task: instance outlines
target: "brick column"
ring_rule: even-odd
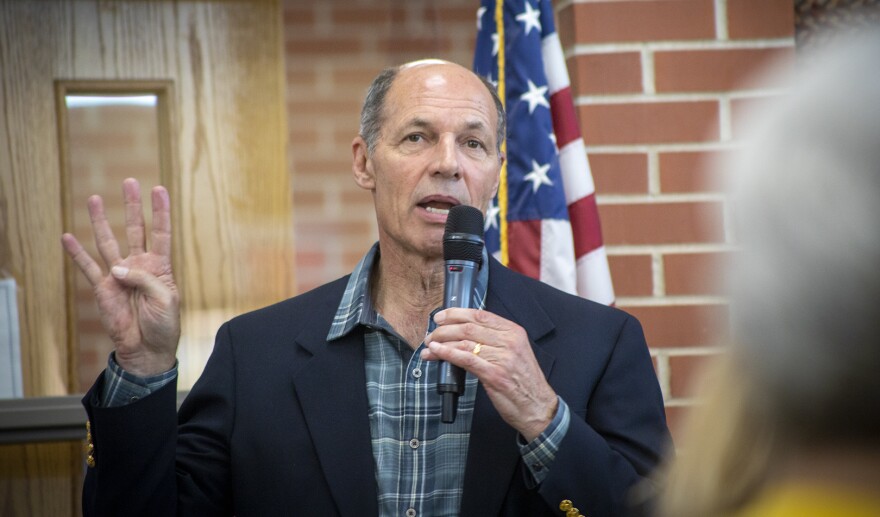
[[[723,294],[720,273],[734,246],[728,219],[728,204],[712,162],[736,152],[744,108],[758,102],[770,102],[784,91],[784,85],[754,79],[754,74],[768,66],[789,67],[794,61],[794,10],[790,0],[658,0],[652,1],[586,0],[559,3],[556,9],[589,157],[597,186],[598,200],[619,306],[642,320],[664,393],[673,432],[684,409],[693,403],[692,377],[705,358],[717,352],[728,324],[728,304]]]

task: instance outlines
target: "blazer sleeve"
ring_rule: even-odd
[[[95,464],[87,470],[83,492],[83,516],[126,515],[154,516],[159,515],[232,515],[229,440],[234,419],[234,364],[227,323],[218,332],[214,350],[202,376],[193,388],[178,412],[176,406],[176,382],[172,382],[141,400],[125,406],[109,408],[97,407],[103,381],[103,374],[83,399],[90,423]]]
[[[573,412],[569,427],[547,476],[539,488],[539,493],[552,508],[557,508],[562,500],[569,500],[585,515],[596,516],[625,515],[627,505],[627,492],[655,468],[671,443],[666,423],[662,397],[641,326],[635,318],[626,314],[604,370],[588,402],[585,415]]]

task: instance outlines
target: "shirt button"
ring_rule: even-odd
[[[534,463],[533,465],[532,463],[532,467],[536,472],[540,472],[543,468],[543,465],[539,463]]]
[[[407,517],[416,517],[417,513],[415,509],[413,508],[408,508],[405,513]]]
[[[139,400],[139,397],[137,396],[132,396],[131,398],[130,396],[129,402],[135,402]]]
[[[412,449],[416,449],[420,446],[420,442],[418,439],[414,438],[409,441],[409,445]]]
[[[419,368],[415,368],[412,372],[412,376],[417,379],[421,377],[422,375],[422,370]]]

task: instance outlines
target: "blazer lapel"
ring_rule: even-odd
[[[465,515],[497,515],[501,509],[513,475],[522,475],[517,468],[521,457],[517,443],[517,432],[504,421],[495,409],[481,383],[476,396],[464,481],[464,488],[460,514]],[[549,377],[555,358],[535,344],[554,329],[554,324],[539,303],[530,296],[527,290],[521,288],[521,279],[495,260],[490,258],[490,276],[486,310],[521,325],[527,332],[537,359],[545,377]]]
[[[299,336],[296,342],[314,355],[294,376],[293,383],[321,465],[341,515],[356,516],[376,516],[378,512],[378,490],[375,478],[375,466],[372,454],[364,362],[363,333],[358,329],[335,341],[327,343],[325,335]]]

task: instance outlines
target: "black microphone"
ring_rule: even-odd
[[[471,206],[459,205],[451,208],[447,217],[443,241],[443,247],[445,266],[444,309],[453,307],[474,308],[476,304],[473,294],[482,260],[483,246],[483,216],[480,210]],[[460,367],[444,362],[439,362],[440,373],[437,388],[442,397],[441,422],[450,424],[455,420],[459,396],[464,392],[465,378],[466,372]]]

